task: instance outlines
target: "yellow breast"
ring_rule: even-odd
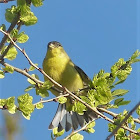
[[[43,70],[52,78],[57,82],[71,91],[77,91],[78,89],[82,89],[83,87],[83,83],[81,78],[79,74],[74,67],[74,65],[71,61],[67,55],[66,56],[64,55],[55,55],[50,57],[49,53],[45,58],[43,64]],[[47,80],[46,76],[44,79]],[[55,95],[57,94],[55,93],[54,93]]]

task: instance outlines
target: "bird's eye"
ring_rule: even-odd
[[[61,44],[59,43],[56,45],[59,47],[61,47]]]

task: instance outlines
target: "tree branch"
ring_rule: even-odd
[[[13,40],[9,34],[10,33],[7,33],[4,31],[0,29],[0,31],[6,35],[10,40],[13,45],[21,52],[22,52],[28,61],[30,65],[37,69],[38,70],[45,76],[54,84],[62,89],[64,89],[63,86],[58,83],[49,76],[40,68],[35,65],[28,56],[25,51],[25,50],[20,48]]]
[[[65,97],[70,95],[68,94],[64,94],[66,95],[61,95],[51,99],[45,100],[41,100],[33,105],[35,105],[35,106],[40,103],[45,103],[55,101],[61,97]]]
[[[15,18],[11,24],[7,31],[7,33],[10,33],[16,25],[18,23],[20,16],[18,13],[16,18],[15,16]],[[6,34],[5,34],[3,38],[2,39],[1,43],[0,44],[0,51],[1,51],[4,45],[5,44],[8,37]],[[0,29],[0,31],[1,31],[1,30]]]
[[[8,3],[10,1],[16,1],[14,0],[0,0],[0,3]]]
[[[115,134],[118,130],[118,129],[122,127],[122,126],[132,114],[137,108],[140,104],[140,103],[139,101],[136,105],[128,114],[122,121],[113,131],[107,138],[106,140],[110,140],[113,135],[115,135]],[[140,132],[139,135],[140,137]],[[131,131],[130,130],[130,132],[131,132]],[[137,133],[138,133],[138,132],[137,131]]]
[[[82,100],[74,94],[71,92],[66,88],[61,85],[54,80],[48,75],[40,68],[33,63],[26,53],[25,50],[20,48],[13,40],[9,34],[10,33],[7,33],[4,31],[0,29],[0,31],[4,33],[6,35],[7,35],[10,40],[17,49],[22,52],[28,61],[30,65],[37,69],[39,71],[46,77],[49,79],[47,80],[51,80],[49,81],[53,83],[53,84],[61,89],[63,89],[61,90],[65,93],[67,93],[73,97],[78,101],[80,102],[88,108],[94,112],[99,116],[110,122],[114,124],[114,121],[109,118],[108,117],[104,115],[95,108],[92,107],[88,104]],[[125,126],[121,126],[123,129],[124,127],[124,129],[136,134],[136,135],[140,135],[140,133]]]
[[[41,84],[41,86],[44,82],[41,81],[33,77],[24,70],[20,69],[9,64],[2,61],[0,63],[4,66],[8,66],[14,69],[14,71],[15,71],[31,79],[32,80],[37,84]]]
[[[115,113],[110,111],[103,108],[101,108],[97,107],[97,108],[99,111],[104,112],[110,115],[115,118],[119,115]],[[139,123],[140,125],[140,120],[135,118],[133,118],[134,122]]]
[[[93,123],[91,122],[93,121],[89,122],[84,126],[76,131],[74,131],[64,139],[62,140],[69,140],[69,138],[73,136],[75,134],[86,129],[87,126],[91,123]]]
[[[12,46],[13,43],[11,41],[8,46],[0,57],[0,60],[2,60],[9,50]],[[20,22],[17,27],[18,32],[19,31],[22,24],[22,22]],[[16,39],[11,39],[15,42],[16,42]],[[0,30],[1,32],[3,31],[1,30]]]

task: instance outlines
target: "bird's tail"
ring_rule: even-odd
[[[58,127],[58,132],[59,132],[64,129],[65,129],[66,132],[70,130],[72,127],[75,131],[78,127],[79,126],[83,127],[84,125],[90,121],[97,119],[98,117],[94,112],[90,111],[89,110],[84,113],[83,115],[79,115],[78,113],[72,111],[68,112],[66,109],[66,104],[59,104],[55,115],[49,126],[49,129],[54,129],[52,128]]]

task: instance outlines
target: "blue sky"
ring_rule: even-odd
[[[88,76],[92,79],[94,74],[98,73],[99,69],[103,69],[107,72],[110,72],[110,68],[119,58],[123,58],[126,60],[130,57],[135,50],[140,48],[140,43],[139,39],[140,35],[140,30],[139,26],[140,22],[140,2],[137,0],[88,0],[87,1],[83,0],[58,0],[60,1],[52,0],[45,1],[43,6],[38,8],[32,7],[32,10],[38,18],[38,22],[35,26],[23,27],[20,29],[26,32],[30,37],[28,42],[24,44],[17,44],[23,48],[24,48],[31,59],[34,63],[38,63],[40,68],[46,52],[47,47],[47,43],[51,41],[59,41],[63,46],[66,51],[71,58],[74,63],[82,68],[86,72]],[[22,117],[21,121],[21,125],[23,129],[23,138],[26,140],[51,139],[50,136],[51,131],[48,130],[48,126],[55,113],[57,107],[57,103],[46,103],[44,109],[40,110],[37,110],[33,113],[30,121],[26,120]],[[26,77],[15,72],[14,74],[7,74],[5,79],[0,80],[0,98],[7,98],[10,96],[18,96],[24,93],[24,89],[29,85],[27,82]],[[140,89],[139,85],[140,81],[140,64],[134,64],[132,73],[128,78],[125,83],[117,87],[130,90],[130,92],[125,96],[126,100],[130,100],[132,101],[127,108],[128,110],[132,109],[135,104],[139,101],[140,97],[139,98]],[[96,120],[95,133],[93,134],[89,134],[83,133],[85,137],[85,140],[91,139],[95,139],[104,140],[108,134],[107,122],[102,119]],[[23,69],[30,67],[27,61],[21,53],[19,52],[16,60],[7,62],[15,66]],[[15,2],[10,2],[7,4],[0,4],[0,9],[1,13],[0,20],[0,24],[5,23],[4,16],[5,8],[10,7],[10,5],[15,4]],[[36,97],[34,90],[29,93],[34,97],[34,103],[38,101],[41,97]],[[43,76],[39,72],[35,71],[35,73],[39,75],[40,79],[43,80]],[[118,112],[122,111],[126,108],[125,106],[120,109],[114,111]],[[0,39],[2,38],[2,34],[0,32]],[[49,97],[53,97],[51,93]]]

